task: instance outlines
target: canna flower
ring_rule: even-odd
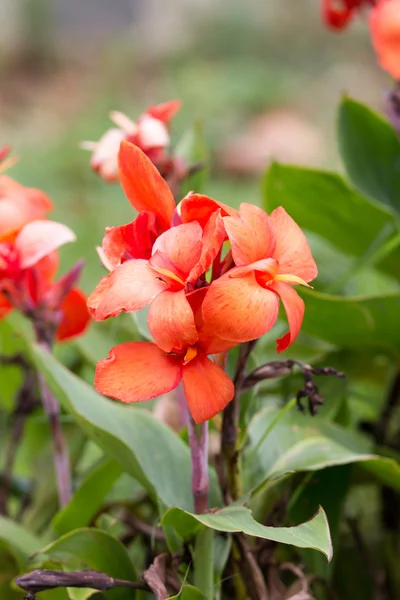
[[[15,235],[20,228],[29,222],[36,219],[42,219],[52,208],[52,204],[49,198],[40,190],[26,187],[18,183],[6,175],[0,175],[0,242]]]
[[[114,111],[110,113],[110,117],[117,127],[108,130],[98,142],[83,142],[82,147],[93,152],[90,164],[93,170],[98,173],[108,182],[118,181],[118,154],[121,142],[125,140],[137,146],[157,165],[161,168],[166,166],[165,150],[169,145],[170,141],[169,132],[169,122],[182,105],[176,100],[149,107],[135,122],[121,112]]]
[[[188,296],[192,310],[190,319],[186,319],[186,326],[190,334],[182,337],[179,327],[170,339],[172,348],[167,352],[152,342],[128,342],[110,349],[109,357],[99,362],[96,369],[95,388],[101,393],[127,403],[150,400],[174,389],[182,382],[189,410],[195,422],[200,423],[210,419],[226,407],[234,395],[234,386],[230,378],[215,362],[210,359],[209,355],[225,352],[237,344],[220,339],[203,324],[200,310],[205,290],[201,289]]]
[[[6,316],[14,307],[33,320],[38,327],[46,327],[54,331],[56,339],[60,341],[68,339],[82,333],[88,324],[89,317],[86,307],[86,299],[81,291],[73,287],[79,275],[81,264],[73,269],[57,282],[52,281],[58,266],[58,257],[56,251],[60,246],[75,239],[73,232],[63,224],[44,220],[35,220],[25,225],[16,235],[14,241],[0,241],[0,318]]]
[[[380,66],[396,79],[400,79],[400,0],[380,0],[371,12],[369,22],[372,40],[373,45],[377,54]]]
[[[322,16],[325,23],[330,27],[334,29],[342,29],[346,27],[353,17],[356,11],[357,11],[365,6],[373,6],[378,0],[322,0]]]
[[[244,203],[240,205],[240,217],[224,217],[224,223],[231,245],[232,256],[236,267],[232,269],[211,283],[207,291],[202,309],[204,321],[209,328],[222,338],[239,343],[259,338],[272,328],[278,318],[279,298],[283,302],[288,318],[290,331],[277,341],[277,352],[282,352],[296,339],[301,327],[304,311],[304,303],[292,286],[296,284],[306,285],[316,277],[317,269],[307,241],[303,233],[282,207],[276,208],[269,217],[258,207]]]

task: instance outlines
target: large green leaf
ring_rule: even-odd
[[[395,214],[391,209],[365,197],[348,187],[341,177],[332,173],[275,164],[267,172],[264,183],[265,203],[268,212],[279,206],[284,207],[301,228],[317,233],[343,252],[352,256],[359,257],[374,253],[383,241],[387,243],[398,236],[398,227]],[[400,278],[400,248],[398,244],[376,264],[377,267]]]
[[[400,143],[396,133],[390,124],[366,106],[349,98],[344,98],[340,106],[338,124],[340,150],[347,173],[354,184],[361,192],[400,211]]]
[[[298,290],[305,301],[306,307],[302,330],[322,340],[344,348],[359,348],[372,347],[395,351],[400,350],[400,328],[398,327],[400,300],[400,293],[361,297],[345,297],[326,294],[310,290],[303,289]]]
[[[168,507],[177,506],[190,510],[194,507],[191,492],[191,465],[189,448],[171,429],[154,418],[150,413],[135,406],[127,406],[107,399],[99,394],[89,385],[70,372],[34,343],[31,347],[32,356],[53,392],[67,412],[73,416],[83,429],[104,451],[108,455],[116,460],[124,469],[141,483],[155,500],[159,500]],[[211,502],[214,506],[222,503],[217,486],[215,472],[211,471]]]
[[[304,471],[315,471],[336,465],[359,463],[362,468],[386,484],[400,491],[400,465],[394,460],[381,457],[372,453],[369,441],[362,436],[341,427],[322,418],[303,415],[296,409],[286,413],[277,421],[277,410],[267,408],[254,417],[249,429],[250,442],[244,456],[244,470],[247,490],[261,488],[267,481],[293,472]],[[275,421],[275,426],[271,427]]]
[[[68,504],[61,509],[56,515],[52,522],[52,526],[59,536],[78,528],[89,525],[92,519],[100,509],[106,496],[122,472],[122,468],[119,463],[112,460],[105,459],[94,469],[89,473],[74,493]]]
[[[132,581],[137,581],[137,575],[127,552],[123,545],[116,539],[104,531],[97,529],[86,528],[76,530],[67,534],[41,550],[40,555],[37,560],[43,555],[48,559],[60,562],[64,568],[72,570],[91,569],[106,573],[112,577]],[[116,588],[105,592],[105,596],[111,600],[125,600],[128,596],[125,588]]]
[[[301,548],[311,548],[321,551],[330,561],[332,557],[332,547],[328,523],[322,507],[312,519],[295,527],[271,527],[265,526],[255,521],[250,510],[243,506],[231,505],[211,514],[195,515],[176,508],[170,509],[164,516],[162,522],[175,528],[178,534],[184,539],[190,539],[199,529],[200,524],[215,530],[228,533],[243,532],[248,535],[257,537],[295,546]]]

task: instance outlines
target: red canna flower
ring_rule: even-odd
[[[52,282],[58,266],[58,257],[55,250],[65,243],[75,240],[75,236],[71,230],[63,224],[44,220],[35,220],[25,225],[16,235],[14,241],[0,242],[0,318],[4,317],[12,308],[16,308],[29,317],[39,326],[47,326],[54,329],[56,340],[66,340],[82,333],[88,324],[89,318],[86,306],[86,299],[80,291],[72,287],[79,275],[81,265],[73,269],[57,282]]]
[[[381,0],[371,12],[369,22],[372,40],[373,45],[377,54],[380,66],[396,79],[400,79],[400,0]]]
[[[279,297],[283,303],[288,317],[290,332],[277,341],[278,352],[285,350],[296,338],[300,330],[304,312],[304,302],[290,285],[297,284],[305,285],[316,277],[317,269],[304,234],[283,208],[276,208],[269,217],[258,207],[245,203],[240,206],[240,217],[225,217],[224,222],[232,247],[232,255],[236,266],[211,284],[207,291],[202,310],[205,323],[220,337],[239,343],[259,338],[272,328],[278,318]]]
[[[98,142],[84,142],[81,147],[93,151],[91,166],[97,172],[108,182],[118,181],[118,153],[121,142],[125,140],[137,146],[156,164],[164,165],[165,159],[165,149],[169,146],[170,140],[168,127],[169,122],[182,105],[176,100],[149,107],[135,122],[122,113],[115,111],[110,113],[110,118],[118,127],[108,130]]]
[[[364,6],[373,6],[378,0],[322,0],[322,14],[324,22],[330,27],[334,29],[341,29],[345,28],[353,17],[356,11]]]
[[[186,324],[192,336],[180,337],[181,330],[177,328],[175,337],[170,338],[172,349],[167,352],[151,342],[134,342],[122,344],[110,350],[109,357],[99,362],[96,369],[95,386],[99,392],[127,403],[149,400],[175,389],[182,380],[189,409],[196,424],[210,419],[223,409],[233,399],[234,389],[232,381],[220,367],[207,356],[223,352],[233,347],[237,343],[227,342],[216,337],[202,322],[200,309],[205,289],[200,289],[188,298],[193,311],[190,320],[186,318]]]

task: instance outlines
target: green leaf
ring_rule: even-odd
[[[135,406],[128,406],[107,399],[99,394],[89,385],[70,372],[38,346],[32,343],[31,351],[38,368],[43,374],[48,384],[66,411],[70,413],[82,428],[108,455],[116,460],[123,468],[143,485],[155,501],[161,501],[166,507],[177,506],[191,510],[193,506],[191,490],[191,464],[189,448],[171,429],[154,418],[150,413]],[[214,506],[221,503],[215,472],[210,470],[211,501]]]
[[[5,517],[0,516],[0,540],[6,543],[7,546],[18,562],[18,563],[22,569],[27,558],[39,550],[43,545],[43,541],[39,538],[17,523]]]
[[[172,508],[164,516],[161,522],[174,526],[180,536],[184,539],[189,539],[198,531],[200,523],[214,530],[228,533],[243,532],[248,535],[302,548],[313,548],[323,553],[330,562],[332,555],[332,548],[328,524],[325,513],[321,507],[318,512],[311,520],[294,527],[267,527],[255,521],[250,510],[244,506],[230,505],[211,514],[199,515],[192,514],[177,508]]]
[[[195,587],[190,585],[184,585],[178,594],[170,597],[168,600],[204,600],[205,598],[201,591]]]
[[[400,293],[371,296],[347,297],[325,294],[310,290],[303,289],[298,290],[305,301],[306,307],[302,330],[322,340],[343,348],[360,348],[371,347],[395,351],[400,350],[400,329],[398,325],[400,298]]]
[[[185,132],[175,147],[175,153],[176,157],[185,159],[188,168],[198,165],[201,167],[187,177],[180,186],[181,198],[191,191],[201,192],[208,172],[207,163],[209,156],[208,150],[205,141],[203,131],[203,124],[199,121],[194,123],[192,127]]]
[[[368,253],[376,240],[384,239],[397,239],[396,244],[385,256],[380,258],[377,267],[400,278],[400,250],[398,238],[398,226],[395,215],[391,209],[361,195],[348,187],[341,177],[333,173],[274,164],[267,173],[264,181],[265,203],[268,212],[282,205],[301,228],[317,233],[343,252],[352,256],[359,257]]]
[[[400,143],[396,133],[389,123],[379,115],[363,104],[345,97],[340,106],[338,123],[340,151],[347,173],[354,184],[362,193],[396,209],[400,212]]]
[[[89,525],[93,517],[97,514],[101,507],[106,496],[122,472],[122,468],[119,464],[112,460],[103,460],[98,466],[89,473],[75,492],[68,504],[57,513],[52,522],[53,528],[59,536],[81,527]]]
[[[137,575],[125,548],[119,541],[102,530],[87,528],[74,531],[67,534],[41,550],[41,554],[52,560],[61,562],[64,567],[72,570],[91,569],[103,572],[114,578],[136,581]],[[105,596],[111,600],[123,600],[126,596],[126,591],[122,588],[116,588],[105,592]]]
[[[277,410],[266,409],[258,414],[253,420],[249,429],[250,442],[244,455],[243,468],[247,490],[259,489],[268,481],[290,473],[301,471],[315,471],[336,465],[359,463],[362,468],[381,481],[400,491],[400,465],[394,460],[378,456],[372,453],[370,443],[362,436],[341,427],[322,418],[303,415],[296,409],[284,414],[271,430],[270,425],[276,420]],[[270,432],[265,436],[266,429]]]

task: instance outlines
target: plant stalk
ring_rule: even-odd
[[[192,490],[195,513],[199,515],[208,511],[209,480],[208,467],[208,421],[197,426],[188,411],[188,425],[189,443],[191,451],[192,467]]]

